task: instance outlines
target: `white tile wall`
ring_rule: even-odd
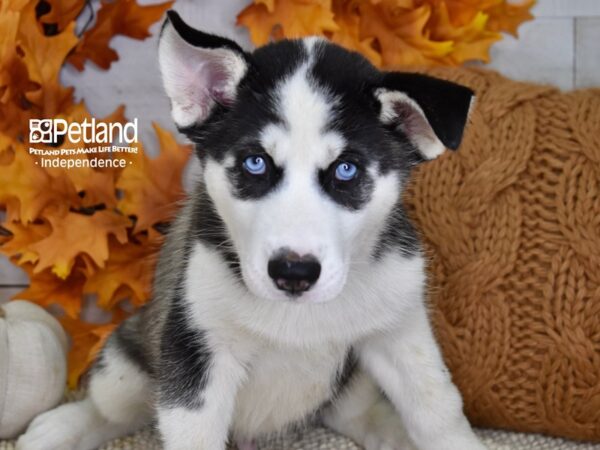
[[[533,10],[534,14],[538,17],[577,17],[600,16],[600,1],[596,0],[538,0]]]
[[[577,87],[600,86],[600,0],[539,0],[533,11],[537,19],[522,26],[518,40],[508,36],[492,49],[492,62],[491,67],[513,78],[554,84],[564,89]],[[128,117],[138,117],[143,125],[140,135],[150,152],[154,152],[156,144],[150,126],[150,121],[154,120],[173,130],[168,111],[168,104],[161,87],[156,62],[156,37],[141,42],[119,37],[110,44],[118,50],[120,59],[109,72],[100,71],[88,64],[85,71],[81,73],[67,69],[63,75],[64,82],[77,86],[77,95],[84,99],[93,113],[101,116],[113,111],[118,103],[126,104]],[[235,15],[251,0],[177,0],[175,7],[192,25],[234,38],[245,47],[250,46],[247,34],[243,29],[235,28]],[[26,284],[26,276],[0,256],[0,286]],[[157,0],[143,0],[144,3],[153,3]]]
[[[597,17],[583,17],[575,19],[575,85],[578,87],[600,87],[600,13]],[[596,3],[600,6],[600,0]]]
[[[574,20],[567,18],[550,18],[540,17],[533,21],[523,24],[519,30],[519,39],[509,35],[492,47],[490,52],[491,58],[490,67],[499,71],[511,78],[553,84],[565,89],[572,89],[574,78]]]

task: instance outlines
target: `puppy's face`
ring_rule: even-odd
[[[165,85],[177,126],[195,142],[203,164],[206,189],[227,233],[228,242],[221,243],[234,253],[246,286],[257,296],[277,300],[324,302],[339,296],[352,269],[365,270],[387,251],[415,252],[415,234],[405,218],[400,201],[402,188],[411,167],[420,162],[438,156],[446,146],[456,147],[460,141],[472,94],[466,88],[419,75],[379,72],[361,57],[321,40],[284,41],[261,48],[250,54],[244,52],[233,42],[193,30],[172,12],[162,32],[159,56]]]

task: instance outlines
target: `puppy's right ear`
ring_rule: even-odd
[[[171,101],[172,115],[176,125],[180,128],[184,128],[203,123],[209,116],[216,104],[228,106],[234,102],[238,86],[248,69],[248,57],[241,47],[231,40],[201,32],[187,25],[176,12],[171,10],[167,14],[167,18],[162,29],[159,42],[159,63],[166,92]]]

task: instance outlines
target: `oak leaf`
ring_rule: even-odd
[[[37,84],[40,88],[26,94],[26,99],[39,108],[36,112],[37,117],[52,117],[65,110],[72,101],[73,88],[62,87],[59,77],[61,69],[67,56],[75,46],[78,40],[74,32],[75,28],[74,22],[67,26],[63,32],[54,36],[45,36],[36,18],[35,5],[34,1],[28,3],[21,13],[20,18],[18,41],[18,46],[23,55],[22,59],[27,68],[29,80]]]
[[[86,0],[40,0],[37,5],[38,14],[40,22],[46,26],[46,28],[51,30],[56,33],[61,32],[72,22],[79,16],[86,4]],[[91,16],[92,12],[91,3],[89,8]]]
[[[382,62],[381,54],[373,47],[374,37],[362,38],[360,32],[360,21],[359,0],[354,0],[350,1],[344,0],[333,0],[333,7],[335,19],[338,26],[338,30],[330,34],[331,41],[348,49],[359,52],[369,59],[374,65],[380,66]]]
[[[184,192],[181,183],[182,173],[191,153],[191,146],[178,144],[174,137],[156,124],[153,124],[158,140],[161,151],[157,158],[151,159],[144,153],[142,147],[131,163],[124,169],[117,183],[117,188],[122,191],[122,199],[118,202],[118,207],[125,215],[136,216],[134,233],[149,229],[157,224],[170,221],[178,206],[178,202],[183,198]]]
[[[15,151],[13,160],[9,165],[2,168],[3,173],[0,179],[0,204],[7,204],[7,222],[20,221],[25,223],[30,222],[38,218],[43,210],[51,204],[68,210],[70,204],[77,202],[77,194],[73,185],[67,177],[59,176],[54,176],[39,166],[37,158],[29,155],[25,147],[17,142],[14,142]]]
[[[90,60],[103,69],[108,69],[112,63],[119,59],[116,51],[109,47],[110,40],[116,35],[121,35],[140,40],[150,36],[148,28],[162,17],[165,11],[172,5],[173,1],[153,5],[141,6],[134,0],[107,1],[103,0],[99,11],[98,11],[95,25],[85,32],[74,50],[69,57],[68,61],[80,71],[84,69],[85,61]]]
[[[515,34],[517,26],[532,17],[529,11],[535,0],[524,0],[519,4],[510,3],[506,0],[333,0],[333,2],[304,0],[256,0],[239,14],[237,23],[248,27],[252,41],[259,46],[273,39],[291,38],[315,34],[324,36],[347,48],[361,53],[377,66],[389,67],[415,65],[457,65],[472,60],[489,61],[489,47],[501,37],[501,30]],[[321,26],[319,20],[312,20],[308,26],[305,22],[308,17],[317,16],[322,20],[330,20],[328,9],[334,11],[333,23],[326,22],[328,26]],[[306,13],[307,8],[320,8],[317,14]]]
[[[19,29],[20,17],[20,11],[24,5],[18,8],[9,2],[4,1],[0,3],[0,32],[0,104],[5,105],[10,98],[14,95],[11,91],[16,90],[22,82],[28,83],[28,77],[18,79],[14,76],[13,65],[18,62],[17,51],[17,38]]]
[[[484,12],[488,9],[506,1],[507,0],[430,0],[426,0],[427,3],[434,5],[438,3],[444,3],[455,26],[464,26],[472,22],[476,15],[480,12]]]
[[[75,170],[65,170],[63,174],[69,178],[79,195],[79,206],[84,209],[102,207],[110,209],[116,207],[118,199],[116,185],[115,187],[116,180],[123,169],[119,168],[100,168],[80,167]],[[115,111],[105,118],[100,119],[96,119],[96,123],[125,123],[126,119],[124,115],[124,107],[120,106]],[[76,156],[70,156],[73,160],[77,157],[82,159],[93,158],[111,157],[111,153],[104,153],[84,154]],[[91,119],[91,116],[85,107],[83,107],[83,114],[76,117],[70,116],[67,120],[76,121],[81,121],[85,119]],[[64,144],[66,147],[95,147],[97,144],[92,143],[88,144],[69,144]]]
[[[68,355],[68,364],[69,370],[67,383],[71,389],[75,389],[77,386],[81,377],[96,358],[104,343],[117,326],[117,321],[105,324],[94,324],[85,322],[66,316],[61,319],[60,322],[71,338],[71,348]]]
[[[424,30],[431,14],[431,7],[426,5],[410,10],[397,7],[393,0],[382,0],[376,5],[366,2],[361,3],[360,9],[361,13],[361,36],[375,38],[381,50],[383,66],[410,65],[428,65],[447,56],[452,50],[453,44],[451,40],[435,41],[430,38]]]
[[[535,3],[535,0],[525,0],[518,4],[506,2],[508,1],[501,2],[485,11],[489,15],[488,28],[492,31],[501,31],[509,33],[516,37],[518,28],[523,22],[528,21],[534,18],[530,11]]]
[[[264,45],[272,39],[278,40],[284,37],[295,38],[310,35],[322,35],[326,32],[335,32],[340,28],[334,20],[331,8],[331,0],[291,0],[287,1],[275,0],[255,0],[254,3],[245,8],[238,16],[237,21],[238,25],[243,25],[249,28],[251,38],[255,45]]]
[[[68,317],[78,318],[81,310],[81,294],[85,279],[81,271],[76,269],[71,271],[71,273],[65,280],[58,277],[49,270],[45,270],[35,274],[33,264],[28,264],[20,265],[29,276],[29,286],[25,289],[14,296],[15,299],[25,299],[33,302],[43,307],[51,307],[58,306]]]
[[[2,227],[5,231],[6,237],[2,244],[2,252],[5,256],[15,259],[19,265],[37,261],[37,254],[27,249],[30,245],[44,239],[50,235],[52,230],[49,223],[41,221],[31,223],[26,225],[20,222],[6,222]]]
[[[151,286],[153,275],[153,268],[156,260],[156,256],[163,239],[157,235],[155,238],[147,237],[140,238],[141,242],[137,243],[130,241],[123,244],[114,239],[110,239],[109,247],[110,257],[105,266],[97,270],[88,277],[83,288],[84,293],[97,293],[98,306],[110,311],[122,300],[129,299],[134,306],[141,306],[150,298]]]
[[[489,62],[489,49],[493,43],[502,38],[499,33],[489,31],[486,27],[488,20],[488,16],[484,13],[480,11],[475,14],[470,22],[461,25],[457,25],[450,16],[447,6],[442,2],[438,7],[433,9],[432,15],[429,26],[431,30],[430,35],[432,39],[450,41],[454,42],[452,50],[441,62],[448,65],[458,65],[471,60],[480,60],[485,62]]]
[[[29,246],[28,249],[38,255],[38,260],[33,273],[38,273],[47,268],[51,268],[52,272],[60,278],[66,279],[71,272],[76,257],[81,253],[88,254],[97,266],[103,267],[109,256],[108,241],[109,236],[113,235],[122,243],[127,242],[127,226],[131,225],[128,218],[109,210],[99,210],[90,215],[71,212],[64,214],[47,212],[45,216],[52,227],[52,232],[48,237]]]

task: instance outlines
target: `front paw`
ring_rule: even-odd
[[[403,424],[399,416],[388,401],[382,398],[369,408],[359,415],[347,417],[339,414],[334,410],[324,417],[326,424],[331,428],[355,441],[366,450],[416,450],[410,440]]]

